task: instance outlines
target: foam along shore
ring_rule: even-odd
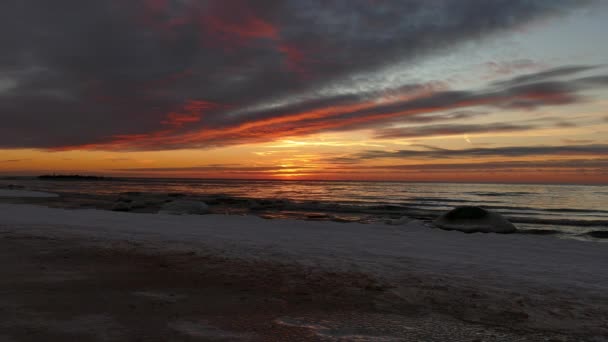
[[[49,198],[60,197],[56,194],[44,192],[32,191],[23,190],[6,189],[0,189],[0,197],[11,198]]]
[[[67,210],[20,204],[0,204],[0,233],[8,232],[55,238],[79,238],[100,241],[127,241],[164,250],[188,250],[240,260],[254,260],[335,272],[355,272],[368,275],[388,284],[386,294],[394,304],[400,301],[409,305],[430,305],[466,320],[484,323],[517,325],[524,329],[535,329],[570,334],[590,334],[594,336],[608,336],[608,329],[605,325],[608,314],[608,249],[605,244],[525,235],[469,234],[429,228],[414,220],[404,226],[285,220],[267,220],[254,216],[137,214],[96,210]]]

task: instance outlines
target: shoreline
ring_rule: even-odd
[[[481,234],[466,234],[429,229],[414,222],[405,227],[318,221],[267,220],[255,217],[215,215],[183,216],[124,213],[86,209],[68,210],[21,204],[0,204],[0,234],[10,242],[12,236],[39,243],[74,241],[74,245],[66,250],[70,252],[90,245],[108,253],[120,252],[126,246],[137,255],[186,255],[175,265],[184,264],[183,272],[197,272],[195,268],[207,265],[212,260],[223,260],[224,264],[215,268],[216,277],[235,277],[236,287],[247,288],[251,282],[237,277],[262,276],[275,286],[269,292],[278,295],[313,297],[320,294],[312,308],[366,303],[367,308],[353,308],[351,314],[397,315],[404,320],[422,320],[440,316],[469,328],[507,329],[508,333],[526,337],[522,341],[535,341],[538,334],[575,341],[595,341],[608,333],[608,299],[605,294],[608,287],[608,275],[603,271],[608,253],[601,245],[572,240],[548,239],[536,236]],[[322,295],[334,288],[347,294],[335,303]],[[116,264],[130,267],[131,258],[123,255]]]
[[[189,200],[207,203],[212,214],[233,215],[247,215],[269,219],[286,219],[351,223],[402,225],[404,221],[417,220],[432,228],[432,220],[449,210],[441,207],[433,208],[422,208],[410,203],[400,204],[385,204],[371,205],[363,203],[340,203],[329,201],[305,200],[291,200],[283,198],[262,198],[242,197],[218,194],[199,194],[152,192],[142,192],[136,191],[104,194],[61,191],[51,191],[34,187],[32,191],[21,188],[11,190],[0,189],[0,203],[33,204],[55,208],[72,209],[92,209],[122,211],[137,213],[156,214],[166,202],[177,200]],[[540,218],[518,214],[503,214],[508,220],[518,226],[516,234],[549,236],[595,242],[605,242],[608,235],[608,220],[586,220],[577,216],[562,218]],[[447,200],[449,205],[480,205],[484,208],[495,211],[506,210],[524,210],[529,209],[509,206],[498,206],[494,204],[483,204],[454,200]],[[580,209],[563,209],[566,213],[581,214]],[[546,216],[559,210],[546,209]],[[421,202],[426,205],[428,198],[420,198]],[[2,195],[13,192],[14,196]],[[605,215],[608,211],[600,211]],[[30,196],[27,192],[35,194]]]

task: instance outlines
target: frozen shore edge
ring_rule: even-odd
[[[523,328],[554,330],[566,333],[591,333],[596,336],[606,335],[608,329],[605,324],[608,314],[608,274],[605,270],[608,251],[604,245],[579,241],[517,235],[468,234],[430,229],[414,222],[404,226],[284,220],[265,220],[257,217],[216,215],[188,216],[125,213],[97,210],[67,210],[20,204],[0,204],[0,231],[49,237],[78,237],[103,241],[131,241],[161,249],[188,249],[244,260],[260,260],[339,272],[361,272],[393,284],[392,295],[414,303],[423,292],[449,305],[476,301],[479,306],[495,306],[497,310],[521,315],[521,324]],[[478,299],[459,298],[473,290]]]

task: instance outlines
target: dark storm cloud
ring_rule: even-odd
[[[103,0],[5,0],[0,3],[0,82],[9,82],[0,89],[0,148],[60,148],[72,145],[80,148],[155,149],[186,147],[204,147],[264,138],[261,132],[246,132],[232,140],[229,133],[206,140],[205,131],[229,128],[265,119],[291,115],[295,112],[368,100],[372,93],[329,98],[320,93],[290,108],[263,112],[246,110],[253,105],[312,91],[342,77],[390,65],[396,61],[411,60],[439,52],[462,42],[481,39],[546,16],[565,12],[587,2],[545,0],[439,1],[408,0],[398,1],[287,1]],[[332,117],[327,125],[304,120],[299,131],[290,126],[274,128],[297,133],[366,125],[353,119],[364,114],[360,109]],[[426,101],[440,103],[475,99],[482,95],[459,92],[444,92]],[[544,103],[542,99],[527,97],[501,102],[502,107],[533,107]],[[516,84],[496,95],[528,91],[528,85]],[[560,91],[561,84],[544,83],[535,85],[547,91]],[[424,105],[414,101],[398,104],[406,109]],[[581,82],[606,84],[603,79],[588,79]],[[561,104],[574,100],[570,97],[564,97]],[[342,126],[334,120],[347,119]],[[240,110],[244,115],[228,115]],[[107,144],[118,139],[121,144]]]

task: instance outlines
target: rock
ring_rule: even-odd
[[[135,191],[131,191],[129,192],[125,192],[121,193],[121,195],[130,196],[139,196],[143,194],[142,192]]]
[[[180,193],[168,193],[167,196],[170,197],[181,197],[185,196],[184,194]]]
[[[113,211],[121,211],[126,212],[131,210],[131,206],[127,203],[123,202],[116,202],[111,209]]]
[[[263,210],[264,208],[264,206],[257,201],[251,199],[247,201],[247,205],[250,210]]]
[[[439,228],[449,230],[456,230],[468,233],[478,232],[509,233],[513,233],[517,231],[516,227],[501,215],[495,212],[489,211],[479,207],[471,206],[463,206],[456,208],[441,216],[432,223]]]
[[[592,236],[591,237],[604,239],[608,238],[608,231],[592,231],[586,234],[590,236]]]
[[[130,197],[120,196],[117,201],[120,202],[126,203],[130,203],[133,202],[133,199],[129,198]]]
[[[161,214],[186,215],[201,215],[209,213],[209,209],[208,205],[203,202],[190,200],[176,200],[164,204],[159,212]]]
[[[148,207],[149,206],[148,202],[140,200],[135,200],[137,201],[133,201],[130,205],[132,209],[144,209]]]
[[[271,206],[274,208],[282,209],[288,207],[292,205],[292,204],[289,200],[285,199],[274,199],[276,200],[271,200]]]
[[[9,184],[5,187],[8,189],[25,189],[25,186],[21,185],[13,184]]]

